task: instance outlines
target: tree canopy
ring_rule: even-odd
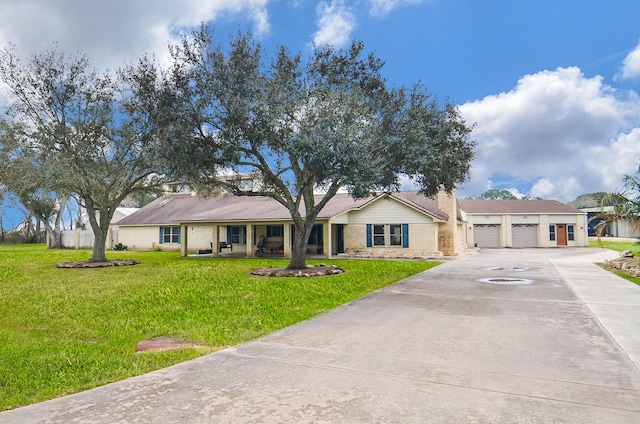
[[[303,268],[307,241],[319,212],[340,188],[346,188],[353,197],[363,197],[373,192],[398,190],[402,174],[413,180],[422,194],[431,196],[441,189],[449,191],[468,177],[474,144],[469,138],[470,130],[452,103],[441,104],[418,84],[410,88],[391,88],[382,74],[383,62],[373,54],[366,54],[363,43],[355,42],[347,49],[316,48],[307,59],[282,47],[270,58],[249,35],[238,34],[227,46],[214,43],[210,31],[204,28],[184,38],[182,44],[172,47],[173,66],[160,97],[162,108],[156,120],[162,124],[162,151],[166,169],[172,176],[190,181],[202,192],[222,188],[237,195],[270,196],[288,209],[296,229],[290,268]],[[259,184],[253,191],[246,191],[232,178],[219,178],[222,170],[235,173],[253,173]],[[313,193],[319,190],[325,193],[316,200]]]
[[[479,197],[479,199],[500,200],[516,200],[519,198],[508,190],[504,189],[498,189],[492,188],[482,193]]]
[[[605,192],[595,192],[593,193],[585,193],[580,195],[575,199],[568,203],[570,205],[575,207],[579,209],[584,208],[588,208],[597,207],[601,205],[603,198],[608,194]]]
[[[34,217],[40,222],[44,224],[51,238],[51,247],[57,248],[61,247],[61,222],[67,196],[58,185],[59,177],[57,168],[52,166],[48,163],[40,163],[40,158],[21,138],[22,126],[17,124],[10,125],[0,120],[0,163],[4,163],[0,170],[0,182],[7,193],[12,193],[14,199],[28,211],[28,219]]]
[[[85,55],[67,56],[55,50],[33,55],[26,63],[22,62],[12,47],[5,47],[0,52],[0,79],[10,91],[10,103],[7,113],[2,119],[3,132],[0,136],[0,142],[12,163],[26,165],[23,177],[38,182],[37,176],[48,175],[47,184],[43,183],[40,189],[49,190],[54,189],[75,195],[78,201],[86,210],[95,239],[91,261],[106,261],[105,244],[110,222],[116,209],[125,197],[135,192],[153,190],[164,181],[156,173],[158,162],[154,122],[150,119],[156,102],[148,95],[156,91],[148,89],[159,81],[158,67],[148,58],[141,59],[138,64],[127,66],[114,75],[107,73],[98,75]],[[31,169],[37,170],[36,174],[29,174]]]

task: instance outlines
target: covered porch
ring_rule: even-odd
[[[291,258],[293,240],[295,229],[291,222],[257,222],[181,223],[181,256],[185,257],[191,254],[216,257],[220,256],[229,257],[274,257]],[[342,252],[344,243],[342,225],[332,225],[329,220],[318,220],[314,226],[309,239],[306,253],[307,257],[330,258],[334,255]]]

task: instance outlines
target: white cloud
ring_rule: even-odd
[[[477,125],[472,135],[478,142],[470,183],[464,184],[464,191],[469,195],[482,193],[496,181],[518,187],[530,186],[530,195],[568,201],[583,193],[598,191],[613,191],[620,185],[623,175],[635,173],[640,157],[640,101],[636,95],[621,96],[602,82],[602,77],[586,78],[577,67],[541,72],[523,77],[513,90],[459,106],[466,121]]]
[[[374,16],[382,17],[386,16],[394,9],[398,7],[407,5],[418,4],[422,3],[425,0],[369,0],[371,5],[370,14]]]
[[[356,25],[356,20],[354,14],[345,5],[343,0],[332,0],[330,5],[325,2],[321,2],[316,9],[319,16],[318,23],[319,30],[314,34],[313,42],[316,46],[329,45],[337,47],[341,47],[347,44],[350,40],[350,36]]]
[[[108,1],[42,0],[0,0],[0,42],[16,44],[20,50],[29,53],[49,48],[55,41],[63,51],[85,51],[95,60],[98,67],[114,68],[126,61],[132,61],[145,52],[155,52],[162,56],[167,53],[167,44],[176,38],[182,29],[197,26],[202,22],[214,21],[226,15],[246,14],[258,33],[269,32],[269,23],[266,7],[271,0],[186,0],[178,2],[171,0],[112,0]]]
[[[638,46],[623,60],[622,78],[629,79],[636,79],[640,78],[640,41]]]

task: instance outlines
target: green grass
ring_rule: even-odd
[[[599,264],[600,266],[609,271],[638,285],[640,285],[640,278],[636,277],[633,276],[622,270],[617,269],[606,266],[602,265],[604,264]]]
[[[161,368],[261,336],[316,315],[406,277],[435,266],[437,262],[409,261],[333,260],[323,262],[342,266],[347,272],[341,275],[318,278],[269,278],[249,276],[248,272],[255,267],[284,267],[288,262],[276,259],[183,258],[173,252],[109,252],[109,259],[134,258],[142,263],[136,266],[92,269],[57,269],[55,263],[86,260],[91,256],[89,251],[49,250],[41,245],[0,245],[0,411],[80,391]],[[136,342],[159,336],[168,336],[203,343],[206,348],[135,353]]]
[[[640,256],[640,241],[636,240],[632,241],[624,241],[617,239],[609,239],[605,237],[601,237],[599,240],[594,237],[589,237],[589,247],[600,248],[604,248],[620,252],[627,250],[631,250],[635,256]]]
[[[594,238],[589,238],[589,247],[605,248],[616,251],[621,252],[628,250],[632,251],[635,257],[640,257],[640,241],[628,241],[610,240],[604,237],[603,237],[598,240]],[[599,264],[600,266],[609,271],[638,285],[640,285],[640,278],[631,275],[624,271]]]

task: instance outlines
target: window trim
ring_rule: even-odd
[[[408,224],[366,224],[366,246],[370,248],[409,248],[409,237]],[[398,243],[392,243],[392,239],[395,235],[396,240],[398,235],[400,239]],[[392,234],[391,230],[395,227],[398,227],[399,233]],[[379,243],[381,238],[383,238],[383,244]]]
[[[227,243],[229,244],[242,245],[246,245],[246,226],[227,226]],[[234,234],[234,230],[238,229],[237,230],[237,234]],[[233,241],[235,237],[237,237],[237,241]]]
[[[575,229],[574,225],[569,225],[568,223],[567,228],[567,240],[570,241],[575,241]]]
[[[266,232],[266,236],[268,237],[279,238],[283,238],[284,236],[284,226],[283,224],[280,224],[276,225],[267,225]],[[275,235],[274,233],[274,229],[278,229],[278,230]]]
[[[387,225],[383,224],[373,224],[373,247],[383,247],[387,246]]]
[[[181,244],[181,226],[159,226],[159,244]],[[167,236],[169,241],[164,241]]]

